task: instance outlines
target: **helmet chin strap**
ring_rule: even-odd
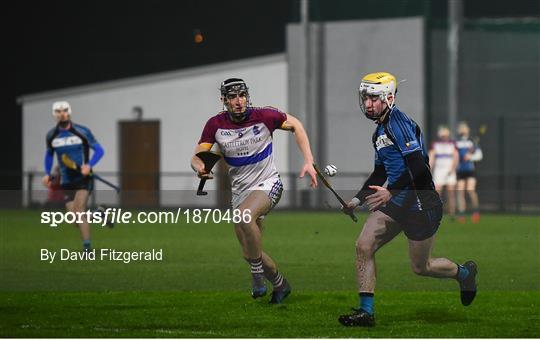
[[[390,106],[389,99],[388,101],[388,96],[389,95],[385,96],[384,101],[386,104],[387,105],[385,109],[378,119],[377,118],[377,122],[383,122],[388,114],[393,110],[394,106],[395,105]],[[394,96],[392,99],[392,104],[393,104]]]
[[[224,100],[223,105],[225,110],[227,111],[230,118],[233,122],[238,123],[243,121],[247,119],[248,113],[249,108],[251,107],[251,103],[249,95],[247,95],[247,102],[246,109],[241,113],[237,113],[233,112],[233,110],[229,108],[229,104],[227,104]]]
[[[247,118],[247,114],[246,113],[247,109],[242,113],[236,113],[228,111],[230,117],[232,121],[238,123],[243,121]]]
[[[391,110],[389,106],[387,106],[384,111],[376,121],[378,123],[382,123],[385,119],[387,115],[391,112]]]
[[[227,106],[225,107],[230,118],[233,122],[238,123],[239,123],[247,119],[249,107],[246,107],[245,111],[241,113],[238,113],[232,112]]]

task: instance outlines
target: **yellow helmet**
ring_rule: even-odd
[[[364,102],[365,96],[369,95],[372,96],[379,96],[387,105],[390,110],[393,108],[397,91],[397,78],[388,72],[377,72],[368,74],[363,77],[359,86],[359,103],[361,109],[368,119],[377,120],[385,113],[383,112],[377,116],[370,116],[366,114]],[[391,104],[388,99],[390,95],[394,98]]]

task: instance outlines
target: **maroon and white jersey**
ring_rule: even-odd
[[[456,143],[451,140],[446,141],[440,140],[432,143],[431,149],[434,151],[435,163],[434,168],[448,169],[452,168],[454,160],[454,153],[457,149]]]
[[[232,181],[231,185],[233,193],[250,189],[264,181],[270,178],[279,176],[274,162],[272,141],[273,131],[281,127],[287,118],[285,113],[273,107],[249,107],[247,114],[247,118],[238,124],[232,121],[227,111],[223,111],[208,120],[203,130],[199,144],[218,144],[229,167],[229,174]]]

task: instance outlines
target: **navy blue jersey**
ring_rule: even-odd
[[[418,125],[404,113],[400,111],[397,107],[394,107],[384,121],[378,124],[373,137],[373,143],[375,150],[375,165],[383,165],[387,175],[388,187],[394,183],[406,172],[410,172],[406,162],[405,156],[412,153],[417,152],[421,153],[429,170],[429,159],[421,131]],[[435,191],[435,188],[431,178],[431,174],[428,170],[428,178],[422,181],[421,188],[412,184],[402,190],[397,194],[393,195],[391,202],[399,206],[412,210],[421,210],[435,206],[440,204],[440,200]]]
[[[96,140],[91,132],[88,128],[81,125],[71,123],[71,127],[67,129],[63,129],[58,126],[55,127],[48,132],[46,138],[46,172],[50,172],[50,165],[47,164],[48,160],[52,165],[52,157],[55,152],[56,154],[61,176],[61,184],[64,185],[81,181],[84,177],[80,172],[67,168],[63,163],[61,159],[62,155],[66,154],[79,165],[86,164],[94,165],[103,154],[103,150]],[[89,162],[89,157],[90,149],[94,149],[97,156],[92,158],[92,162]]]
[[[456,142],[459,155],[459,164],[456,171],[459,173],[466,172],[472,172],[475,168],[473,160],[465,160],[464,158],[466,154],[473,154],[476,150],[476,146],[474,142],[470,139],[466,138],[467,139],[461,139]]]

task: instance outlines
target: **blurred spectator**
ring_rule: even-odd
[[[457,146],[459,155],[459,164],[457,170],[457,187],[458,193],[457,197],[458,211],[459,214],[458,221],[464,223],[465,221],[466,204],[465,191],[468,195],[471,203],[471,212],[472,210],[471,221],[476,224],[480,219],[479,208],[479,202],[476,190],[476,183],[477,183],[474,163],[482,160],[483,156],[482,152],[478,144],[470,138],[470,128],[466,122],[460,122],[458,126],[458,132],[459,138],[457,142]]]
[[[445,126],[440,126],[438,130],[438,140],[432,143],[429,153],[429,160],[433,175],[433,181],[437,191],[442,198],[444,193],[444,189],[446,189],[447,201],[447,207],[448,213],[451,219],[455,218],[456,209],[455,198],[456,174],[456,170],[459,160],[458,152],[455,141],[450,138],[450,130]]]

